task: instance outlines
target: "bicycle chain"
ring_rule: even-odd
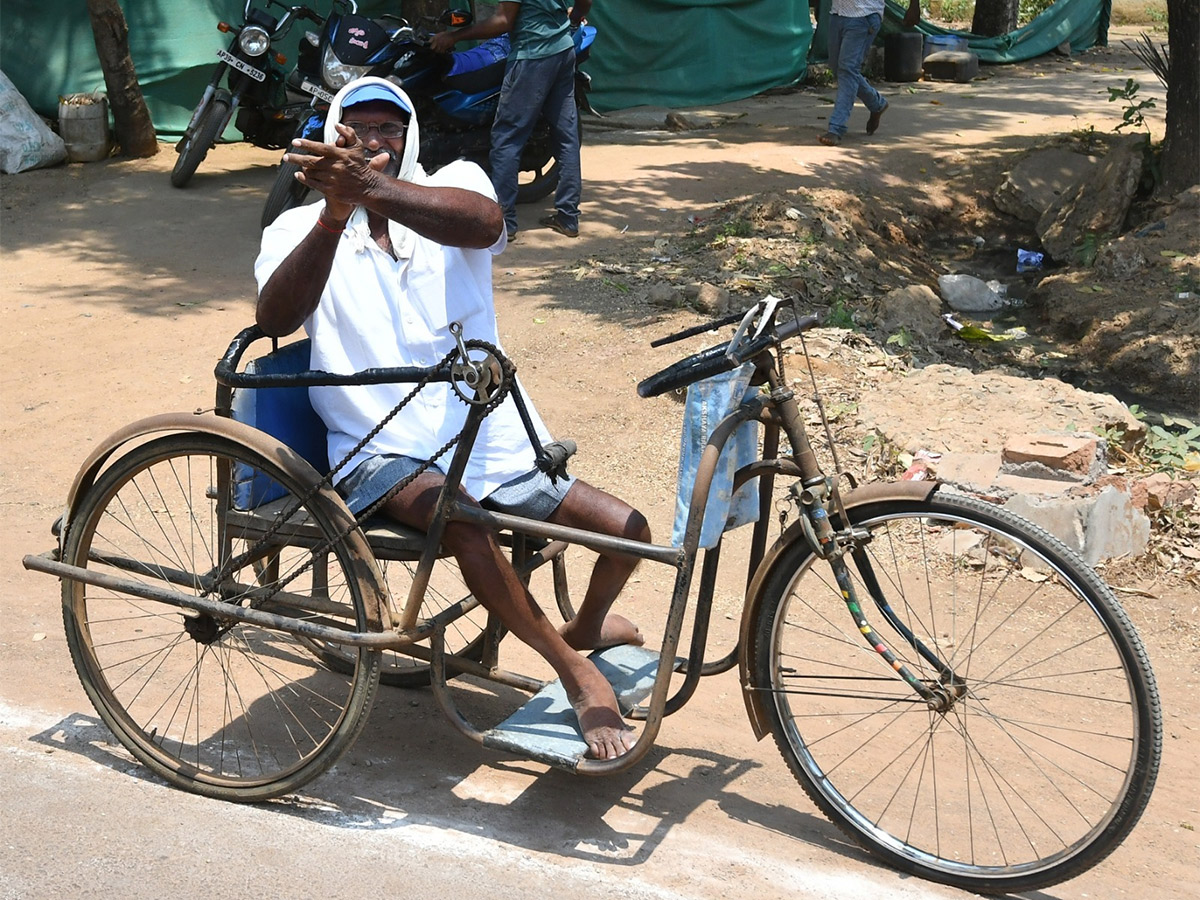
[[[332,486],[334,476],[428,385],[436,374],[446,369],[460,352],[455,347],[417,382],[409,393],[325,475],[275,519],[274,523],[254,544],[241,554],[230,558],[221,568],[212,581],[217,586],[257,554],[296,512],[307,505],[324,487]],[[357,515],[352,524],[313,548],[307,561],[285,578],[276,582],[269,592],[253,601],[251,608],[272,598],[313,566],[318,557],[343,540],[366,521],[388,501],[429,468],[462,438],[461,430],[416,469]],[[485,418],[498,407],[508,395],[515,381],[515,366],[493,344],[473,339],[467,343],[470,347],[483,349],[498,362],[502,370],[501,387],[482,408],[480,419]],[[464,403],[468,402],[455,392]]]

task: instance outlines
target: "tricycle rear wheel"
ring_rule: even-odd
[[[239,537],[226,516],[238,487],[256,476],[256,490],[272,484],[299,497],[311,492],[284,469],[237,442],[212,434],[186,433],[154,439],[113,462],[82,498],[68,526],[63,552],[64,563],[134,583],[135,587],[100,587],[69,579],[63,580],[63,611],[68,643],[81,682],[105,723],[138,760],[169,782],[194,793],[233,801],[259,801],[292,792],[329,768],[361,733],[378,683],[379,652],[360,648],[348,652],[349,672],[321,666],[298,635],[145,598],[133,590],[181,592],[236,607],[261,609],[350,631],[379,630],[378,617],[368,614],[350,540],[337,537],[327,504],[317,495],[300,510],[333,542],[326,552],[315,554],[304,546]],[[319,604],[321,610],[295,609],[306,602]]]

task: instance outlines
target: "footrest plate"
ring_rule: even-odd
[[[510,717],[484,734],[483,743],[485,747],[512,753],[572,771],[587,751],[576,717],[560,681],[554,681],[540,691]],[[589,657],[613,687],[620,710],[625,714],[643,700],[652,690],[660,657],[660,653],[635,646],[622,645],[592,652]]]

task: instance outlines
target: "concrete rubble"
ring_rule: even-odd
[[[947,365],[932,365],[920,370],[887,372],[875,378],[859,400],[860,421],[915,458],[907,477],[936,478],[948,487],[998,502],[1049,531],[1093,564],[1117,557],[1134,557],[1146,552],[1152,528],[1146,511],[1192,502],[1197,485],[1158,474],[1139,479],[1109,473],[1107,435],[1130,447],[1144,436],[1146,427],[1113,397],[1080,390],[1052,378],[1038,381],[990,372],[977,374]]]

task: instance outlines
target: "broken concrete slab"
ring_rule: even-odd
[[[870,302],[868,313],[874,326],[882,333],[889,336],[900,333],[902,328],[921,342],[928,343],[943,336],[947,328],[941,317],[941,301],[936,293],[927,285],[911,285],[889,291],[883,298]]]
[[[951,452],[999,453],[1013,435],[1036,433],[1124,434],[1124,449],[1130,450],[1145,437],[1146,426],[1113,396],[1085,391],[1053,378],[1036,380],[991,372],[976,375],[967,370],[942,363],[904,372],[888,372],[875,379],[859,401],[859,414],[866,426],[877,430],[899,448],[913,454],[923,449],[945,454]]]
[[[976,53],[969,51],[944,50],[932,52],[925,57],[922,63],[922,69],[925,77],[934,80],[948,80],[960,83],[968,83],[979,74],[979,58]]]
[[[1007,508],[1040,526],[1079,553],[1090,566],[1103,560],[1138,555],[1145,551],[1150,538],[1150,521],[1144,514],[1135,508],[1128,493],[1109,484],[1090,496],[1049,498],[1023,494],[1016,495],[1005,504]]]
[[[1149,521],[1132,500],[1126,483],[1091,484],[1105,475],[1107,441],[1094,432],[1113,434],[1123,431],[1138,441],[1146,429],[1116,398],[1081,390],[1052,379],[1037,381],[989,372],[977,375],[951,366],[937,365],[904,373],[884,372],[858,400],[861,421],[915,457],[930,461],[922,477],[934,477],[949,488],[999,502],[1046,529],[1091,562],[1142,553],[1149,538]]]
[[[1015,165],[993,194],[993,201],[1000,210],[1025,222],[1036,223],[1042,215],[1071,186],[1091,176],[1098,164],[1100,157],[1086,154],[1065,147],[1052,147],[1031,152]]]
[[[1090,234],[1094,240],[1119,235],[1144,170],[1146,137],[1142,135],[1129,135],[1114,142],[1093,176],[1076,183],[1043,213],[1037,222],[1036,229],[1043,247],[1053,259],[1069,263]]]

